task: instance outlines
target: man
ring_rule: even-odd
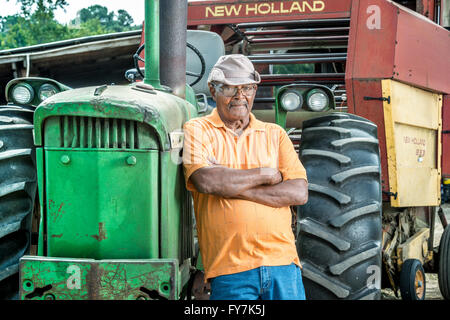
[[[183,158],[187,188],[193,195],[200,250],[205,271],[205,278],[211,281],[211,299],[227,300],[232,299],[248,300],[259,299],[305,299],[300,266],[291,225],[290,205],[301,205],[307,202],[307,184],[306,171],[300,162],[291,142],[284,130],[277,125],[258,121],[251,112],[260,76],[248,58],[238,54],[221,56],[208,77],[209,88],[217,106],[210,115],[188,121],[184,126],[185,138]]]

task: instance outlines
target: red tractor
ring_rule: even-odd
[[[405,299],[421,300],[425,298],[425,271],[438,272],[441,292],[446,299],[450,299],[450,230],[441,209],[441,189],[450,177],[450,61],[447,56],[450,51],[449,31],[442,26],[449,26],[449,1],[405,1],[369,0],[273,1],[232,0],[212,1],[190,0],[188,8],[188,29],[214,31],[223,39],[226,53],[242,53],[248,56],[262,74],[262,80],[254,106],[254,115],[263,120],[277,123],[287,130],[309,175],[309,200],[306,205],[296,208],[294,223],[298,237],[298,250],[303,267],[307,299],[380,299],[380,287],[391,287]],[[436,215],[440,217],[444,229],[439,248],[433,248]],[[197,91],[205,88],[205,80],[197,85]]]

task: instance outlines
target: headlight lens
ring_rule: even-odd
[[[25,83],[23,83],[15,86],[12,91],[12,97],[16,103],[21,104],[28,104],[33,100],[34,96],[34,92],[31,86]]]
[[[43,101],[48,98],[58,93],[58,89],[54,86],[50,84],[44,84],[40,87],[39,92],[39,97],[41,101]]]
[[[283,93],[281,97],[281,106],[287,111],[294,111],[302,106],[303,102],[303,99],[301,95],[294,91],[288,91],[284,93]]]
[[[317,112],[324,111],[329,105],[329,99],[327,94],[323,90],[319,89],[314,89],[310,91],[309,91],[307,95],[307,104],[310,110]]]

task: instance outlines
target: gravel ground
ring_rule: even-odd
[[[438,275],[433,273],[426,273],[426,287],[425,300],[444,300],[440,292],[438,282]],[[434,247],[439,245],[440,240],[443,230],[441,223],[438,217],[436,217],[436,225],[434,243]],[[382,292],[382,300],[401,300],[400,291],[398,299],[394,294],[393,290],[389,289],[382,289],[381,294]],[[442,206],[447,220],[450,224],[450,204],[445,204]]]
[[[443,300],[443,298],[440,292],[438,282],[438,278],[437,274],[431,273],[426,273],[426,287],[425,300]],[[381,300],[401,300],[400,290],[398,293],[399,295],[398,299],[395,295],[393,290],[389,289],[382,289],[381,291],[382,297],[381,295]]]

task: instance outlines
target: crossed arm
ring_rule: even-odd
[[[211,166],[198,169],[192,174],[190,178],[197,190],[201,193],[211,194],[227,198],[235,198],[253,201],[259,203],[274,207],[281,207],[295,205],[301,205],[307,202],[308,196],[307,182],[303,179],[297,179],[282,181],[281,173],[277,169],[271,168],[239,169],[233,169],[221,166]]]

